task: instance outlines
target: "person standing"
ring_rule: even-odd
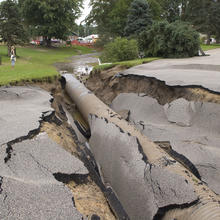
[[[16,60],[15,52],[14,47],[13,45],[11,48],[11,59],[10,57],[11,61],[11,65],[13,69],[14,68]]]

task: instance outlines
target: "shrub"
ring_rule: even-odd
[[[116,62],[121,61],[132,60],[138,58],[138,48],[137,41],[135,40],[128,40],[125,38],[117,38],[112,42],[108,43],[104,48],[104,51],[101,57],[102,62]]]
[[[111,37],[110,36],[105,34],[106,35],[100,35],[98,40],[95,42],[94,47],[98,49],[103,49],[105,45],[111,41]]]
[[[199,45],[200,47],[199,39],[199,35],[192,27],[185,23],[178,21],[169,24],[166,20],[161,22],[156,22],[152,25],[150,29],[143,32],[139,35],[138,43],[140,51],[144,52],[145,56],[154,56],[175,58],[186,57],[190,57],[198,55]]]

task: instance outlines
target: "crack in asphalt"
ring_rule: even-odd
[[[39,127],[28,132],[28,134],[17,138],[6,143],[5,145],[7,145],[6,152],[6,157],[4,158],[4,162],[7,163],[11,158],[12,153],[13,151],[13,147],[11,147],[15,144],[23,142],[23,141],[31,139],[38,135],[40,132],[41,127],[43,122],[48,121],[50,121],[55,114],[55,112],[53,111],[42,112],[41,120],[39,120]],[[48,114],[49,113],[51,114]]]
[[[161,142],[154,142],[157,144],[166,152],[173,158],[181,164],[189,171],[195,175],[199,180],[201,180],[201,176],[198,170],[194,164],[185,156],[182,154],[180,154],[174,150],[173,150],[171,145],[170,142],[163,143]],[[164,145],[165,143],[165,147]]]
[[[46,167],[39,162],[30,152],[29,155],[32,159],[38,166],[40,168],[43,170],[45,169],[46,170],[50,173],[52,173],[52,171],[51,171]]]
[[[0,178],[0,195],[2,193],[3,189],[1,188],[2,186],[3,181],[3,177],[1,175]]]

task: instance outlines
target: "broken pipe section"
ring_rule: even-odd
[[[82,84],[70,74],[65,74],[61,80],[65,89],[71,98],[76,104],[79,110],[90,125],[91,132],[90,145],[96,160],[100,167],[100,171],[102,174],[103,180],[107,186],[112,187],[130,218],[131,219],[148,220],[162,219],[166,218],[166,213],[175,210],[172,214],[172,218],[181,219],[198,219],[203,220],[210,219],[214,220],[218,214],[220,218],[220,206],[216,202],[220,199],[191,173],[171,157],[158,146],[151,142],[134,127],[124,120],[103,103]],[[198,211],[213,203],[212,214],[208,213],[209,219],[206,214]],[[208,199],[201,200],[205,197]]]

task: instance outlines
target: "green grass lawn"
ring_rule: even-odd
[[[155,60],[162,59],[160,58],[155,57],[151,57],[149,58],[139,59],[135,60],[119,62],[116,62],[111,64],[97,65],[94,68],[94,69],[99,70],[106,70],[114,67],[118,65],[127,68],[131,68],[131,67],[145,63],[147,63]],[[201,44],[201,48],[205,51],[209,50],[214,49],[220,48],[220,44],[215,44],[209,45]]]
[[[98,65],[94,67],[94,69],[99,70],[105,70],[109,69],[118,65],[126,68],[131,68],[131,67],[146,63],[151,62],[155,60],[162,59],[160,58],[154,57],[151,57],[147,58],[139,59],[127,61],[117,62],[110,64]]]
[[[40,47],[17,47],[17,53],[18,57],[14,68],[13,70],[11,66],[10,59],[7,55],[7,46],[0,46],[0,55],[2,59],[2,64],[0,67],[0,85],[4,85],[15,82],[26,80],[49,78],[54,77],[58,75],[58,73],[53,65],[54,63],[59,62],[68,62],[67,58],[75,55],[82,54],[91,53],[92,49],[80,46],[69,47],[59,48],[51,48],[51,49]]]
[[[216,44],[208,45],[202,44],[201,47],[204,51],[207,51],[208,50],[220,48],[220,44]]]

